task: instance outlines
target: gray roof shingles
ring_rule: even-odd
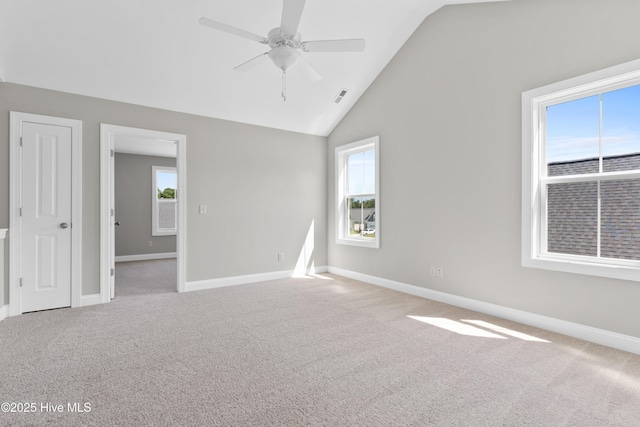
[[[551,184],[548,188],[548,252],[597,256],[597,220],[598,184],[594,181],[590,182]],[[609,258],[640,260],[640,179],[600,181],[601,215],[601,256]],[[548,163],[548,176],[572,175],[598,172],[600,161],[596,158],[571,161]],[[603,157],[603,171],[614,171],[640,169],[640,153],[626,155]]]

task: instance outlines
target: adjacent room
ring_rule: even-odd
[[[86,1],[0,0],[0,369],[1,425],[244,425],[635,426],[640,424],[640,161],[640,2],[629,0],[386,0]]]
[[[126,295],[177,292],[176,236],[177,232],[177,198],[176,147],[173,143],[160,140],[121,138],[114,149],[113,188],[114,215],[112,219],[114,224],[114,296]]]

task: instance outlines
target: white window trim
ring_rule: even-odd
[[[544,232],[544,187],[541,183],[543,176],[542,162],[544,146],[544,112],[547,106],[585,97],[602,92],[640,84],[640,59],[528,91],[522,93],[522,215],[521,266],[613,278],[640,281],[640,262],[625,260],[596,260],[591,257],[573,255],[544,253]],[[589,176],[582,175],[563,178],[563,182],[568,180],[579,181],[589,180]],[[597,175],[602,179],[616,179],[616,172]],[[556,178],[549,177],[545,182],[550,182]]]
[[[176,198],[170,201],[159,201],[157,198],[157,172],[171,172],[176,173],[177,178],[177,168],[165,166],[152,166],[152,236],[162,236],[177,235],[177,200],[178,196],[176,187]],[[160,229],[158,224],[159,214],[158,203],[174,203],[176,208],[176,228],[172,229]]]
[[[379,136],[374,136],[369,138],[340,146],[335,149],[335,162],[336,226],[336,243],[340,244],[370,248],[380,248],[380,243],[381,218],[380,211],[380,185],[379,162],[380,155],[379,146]],[[355,152],[368,150],[372,148],[375,148],[375,204],[376,226],[375,237],[371,237],[349,236],[345,225],[347,212],[344,203],[347,186],[346,176],[345,176],[347,156]]]

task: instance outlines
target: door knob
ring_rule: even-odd
[[[60,224],[60,228],[64,229],[68,228],[68,224],[63,222],[63,223]]]
[[[120,224],[119,220],[118,222],[117,220],[114,224],[114,225],[119,226]]]

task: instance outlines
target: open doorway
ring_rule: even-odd
[[[140,295],[173,292],[177,292],[177,248],[177,189],[176,148],[173,142],[158,141],[149,145],[132,138],[116,138],[114,150],[114,211],[115,239],[114,243],[115,257],[115,297],[130,295]]]
[[[184,291],[185,274],[186,154],[186,136],[157,131],[102,124],[101,131],[101,302],[108,302],[116,295],[116,262],[131,263],[128,267],[138,267],[149,272],[154,270],[150,262],[164,262],[163,267],[155,266],[157,270],[173,277],[173,290]],[[168,171],[174,172],[176,184],[159,190],[154,187],[165,185]],[[130,269],[122,269],[122,279],[131,281]],[[145,292],[142,275],[138,289],[132,292]],[[158,193],[172,194],[175,198],[159,197]],[[135,198],[142,199],[139,203],[132,202]],[[166,276],[161,279],[166,283]],[[118,201],[116,197],[119,188]]]

